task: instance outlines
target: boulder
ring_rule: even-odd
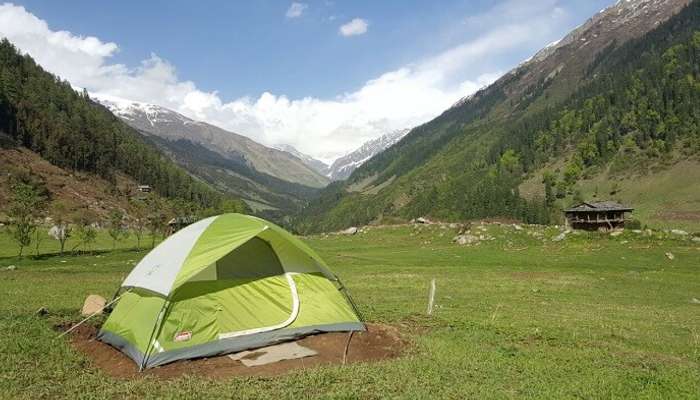
[[[419,224],[432,224],[432,220],[431,222],[429,219],[422,217],[420,217],[416,219],[415,222]]]
[[[453,238],[453,242],[460,245],[470,245],[478,242],[479,238],[475,236],[468,234],[464,234],[462,235],[458,235]]]
[[[672,231],[671,229],[671,233],[676,234],[674,235],[687,236],[688,234],[688,232],[681,230],[677,229],[673,229]]]
[[[345,235],[354,235],[358,232],[358,228],[356,227],[351,227],[339,232],[340,234]]]
[[[522,226],[521,226],[517,224],[513,224],[513,228],[517,231],[519,231],[523,230]]]
[[[566,237],[566,232],[563,232],[552,239],[552,241],[556,242],[563,241]]]
[[[88,316],[94,314],[101,314],[103,309],[106,304],[106,300],[102,296],[91,294],[86,299],[82,308],[81,313],[82,316]]]

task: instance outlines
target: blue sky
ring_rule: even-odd
[[[100,2],[81,0],[67,2],[28,0],[0,6],[0,35],[9,38],[48,69],[95,93],[158,104],[246,135],[266,144],[286,143],[328,161],[389,130],[409,127],[433,117],[454,101],[495,79],[547,44],[559,38],[613,1],[607,0],[398,1],[301,1],[294,7],[291,1],[273,0],[207,2],[201,5],[185,0]],[[342,35],[341,26],[355,20],[353,35]]]

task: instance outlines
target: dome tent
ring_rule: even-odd
[[[282,228],[259,218],[237,214],[226,214],[199,221],[175,233],[146,255],[136,266],[121,285],[118,302],[100,330],[98,339],[119,349],[136,362],[141,370],[182,359],[217,355],[260,347],[314,333],[340,331],[359,331],[365,328],[351,300],[346,294],[341,283],[314,251]]]

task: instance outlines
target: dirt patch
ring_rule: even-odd
[[[342,364],[346,344],[349,336],[348,332],[327,333],[308,336],[297,341],[302,346],[310,348],[319,353],[315,356],[292,360],[286,360],[262,366],[247,367],[239,361],[235,361],[226,356],[180,361],[139,372],[135,363],[118,350],[96,339],[97,327],[83,325],[70,334],[70,344],[89,359],[93,366],[116,378],[127,379],[137,379],[147,375],[165,379],[177,378],[186,375],[218,379],[236,376],[275,376],[293,372],[293,371],[325,365]],[[354,332],[349,343],[346,363],[378,361],[401,356],[408,343],[399,334],[398,328],[382,324],[367,324],[367,332]]]

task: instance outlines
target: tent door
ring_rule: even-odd
[[[218,339],[225,339],[248,335],[271,331],[284,328],[292,324],[296,319],[298,317],[300,306],[299,298],[296,285],[293,278],[294,273],[284,273],[291,293],[292,303],[292,309],[288,318],[281,323],[270,326],[237,331],[222,333],[218,335]]]

